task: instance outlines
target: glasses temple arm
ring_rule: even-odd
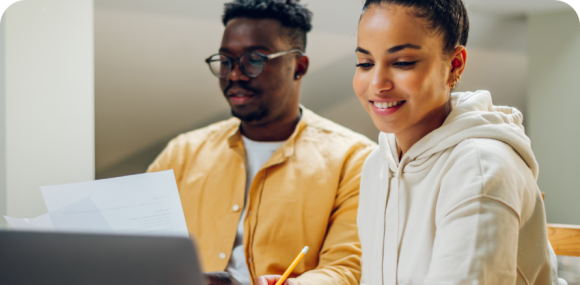
[[[298,53],[302,56],[303,56],[307,55],[301,51],[297,49],[292,49],[294,50],[284,51],[268,55],[266,57],[269,61],[269,59],[273,59],[290,53]]]

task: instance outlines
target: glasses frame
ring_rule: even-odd
[[[299,53],[300,57],[305,56],[305,53],[297,49],[292,49],[292,50],[277,52],[272,54],[266,55],[255,51],[247,52],[236,58],[231,57],[218,53],[219,54],[214,54],[208,57],[205,61],[208,65],[212,74],[221,79],[228,78],[234,68],[233,64],[236,62],[243,74],[251,78],[255,78],[259,76],[263,73],[267,61],[273,59],[292,53]],[[260,73],[254,76],[248,75],[244,67],[241,63],[241,58],[252,53],[257,55],[262,58],[264,67]],[[215,56],[222,56],[226,58],[230,61],[230,70],[224,78],[214,72],[211,67],[211,58]]]

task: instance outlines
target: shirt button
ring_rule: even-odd
[[[251,209],[249,212],[249,215],[253,214],[252,213]]]
[[[226,258],[226,254],[224,253],[220,253],[219,256],[221,259],[225,259]]]
[[[238,210],[240,209],[239,204],[238,206],[237,204],[233,206],[232,209],[234,212],[240,211]]]

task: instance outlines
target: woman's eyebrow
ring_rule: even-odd
[[[407,48],[416,49],[418,50],[421,49],[421,46],[410,44],[405,44],[401,45],[395,46],[387,50],[387,52],[388,54],[395,53],[402,50]]]
[[[365,54],[370,55],[370,52],[360,47],[357,47],[355,51],[355,52],[359,52]]]

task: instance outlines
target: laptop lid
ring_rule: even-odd
[[[0,231],[0,284],[6,285],[19,284],[32,284],[93,285],[101,284],[146,285],[152,284],[183,285],[204,285],[194,245],[190,239],[174,237],[132,236],[40,232]]]

